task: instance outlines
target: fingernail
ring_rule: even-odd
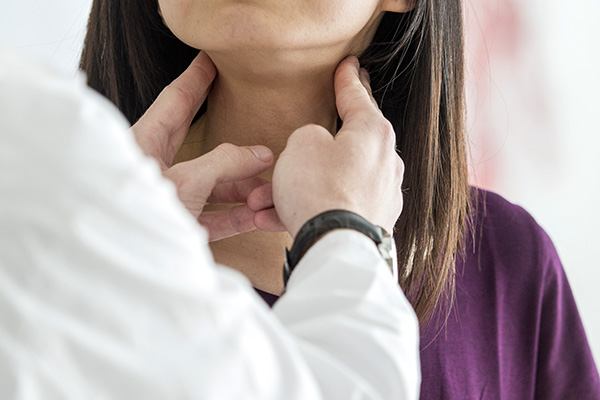
[[[350,56],[349,58],[351,63],[357,68],[361,67],[360,66],[360,64],[358,58],[355,56]]]
[[[249,148],[255,155],[258,159],[264,162],[269,162],[272,158],[272,152],[267,148],[263,146],[253,146]]]

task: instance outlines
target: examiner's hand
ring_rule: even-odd
[[[233,204],[246,203],[248,196],[254,189],[264,186],[266,182],[256,176],[271,166],[274,158],[272,152],[264,146],[240,147],[230,144],[222,144],[210,152],[198,158],[171,166],[173,159],[183,142],[192,121],[206,97],[216,74],[215,66],[207,55],[201,52],[184,73],[163,90],[154,103],[132,128],[137,141],[144,153],[153,158],[159,163],[164,175],[175,183],[180,200],[198,221],[206,227],[209,233],[209,240],[213,241],[255,229],[253,220],[255,212],[264,209],[259,196],[253,202],[253,209],[245,204],[219,211],[202,212],[207,203],[221,204]],[[264,208],[272,207],[272,199],[265,199]]]
[[[294,237],[306,221],[324,211],[335,209],[342,209],[354,212],[391,232],[402,210],[403,205],[401,187],[405,166],[395,150],[395,134],[391,123],[383,116],[372,96],[368,74],[359,68],[358,60],[354,57],[348,57],[338,67],[335,74],[336,105],[344,125],[334,138],[324,127],[313,125],[305,126],[295,131],[288,139],[287,146],[276,163],[273,178],[273,203],[283,224]],[[256,216],[255,220],[260,226],[262,216],[268,217],[269,211],[261,211]]]

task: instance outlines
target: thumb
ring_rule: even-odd
[[[139,145],[146,154],[156,159],[166,166],[170,166],[175,155],[189,130],[190,124],[207,96],[216,75],[216,68],[206,53],[200,52],[187,69],[160,93],[154,102],[132,128],[132,130]]]
[[[270,167],[273,162],[274,158],[273,154],[270,149],[264,146],[241,147],[228,143],[223,143],[208,153],[193,160],[187,162],[191,170],[198,171],[201,176],[203,182],[212,184],[211,190],[219,183],[236,181],[248,179],[256,176]]]
[[[199,216],[211,194],[220,183],[231,182],[235,185],[241,181],[254,177],[269,168],[274,158],[273,154],[266,146],[239,147],[225,142],[210,152],[193,160],[176,164],[164,172],[164,176],[173,181],[177,188],[179,198],[195,218]]]

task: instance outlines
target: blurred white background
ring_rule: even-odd
[[[474,183],[497,192],[528,210],[548,232],[556,245],[571,283],[596,360],[600,363],[600,259],[596,253],[600,248],[600,131],[599,123],[600,93],[600,24],[596,21],[600,15],[600,1],[580,0],[466,0],[469,103],[469,131],[472,147],[472,179]],[[0,44],[51,64],[73,76],[76,71],[91,0],[3,0],[0,4]]]
[[[596,360],[600,364],[600,260],[596,253],[600,248],[600,128],[599,124],[600,92],[600,25],[596,22],[600,13],[600,1],[574,0],[567,2],[556,0],[466,0],[469,128],[471,142],[473,183],[499,193],[528,210],[549,234],[556,246],[571,284]]]

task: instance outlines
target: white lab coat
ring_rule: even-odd
[[[162,177],[156,164],[139,151],[123,117],[108,102],[84,86],[83,78],[69,80],[0,49],[0,399],[286,399],[417,399],[420,382],[417,321],[413,311],[372,242],[357,231],[338,231],[328,234],[307,253],[291,276],[287,292],[270,311],[239,272],[214,264],[207,245],[207,235],[178,201],[174,186]]]

